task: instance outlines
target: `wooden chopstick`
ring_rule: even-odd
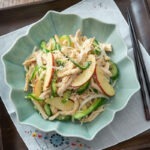
[[[142,66],[143,72],[146,82],[146,84],[149,95],[150,97],[150,83],[146,68],[143,57],[140,46],[139,47],[139,43],[137,39],[136,31],[135,31],[133,22],[132,22],[130,13],[129,12],[129,17],[132,29],[132,33],[135,41],[136,49],[137,52],[140,60],[140,62]]]
[[[134,28],[134,25],[131,18],[130,11],[131,10],[127,9],[127,15],[128,23],[130,28],[130,32],[133,45],[134,50],[133,48],[133,50],[135,59],[136,68],[138,77],[141,87],[141,92],[143,103],[145,114],[146,120],[150,120],[150,107],[149,103],[150,95],[150,83],[149,78],[147,73],[145,64],[143,58],[140,46],[139,45],[139,41],[138,43],[136,32]],[[146,91],[148,92],[148,96],[146,95]],[[144,86],[145,85],[147,86]]]

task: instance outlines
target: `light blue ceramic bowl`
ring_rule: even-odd
[[[127,104],[129,100],[134,93],[139,90],[139,84],[137,80],[134,65],[127,55],[127,48],[120,35],[117,30],[116,25],[112,24],[107,24],[103,22],[90,18],[83,19],[76,15],[70,14],[62,14],[55,12],[48,12],[44,17],[32,26],[29,30],[26,35],[17,40],[13,46],[8,53],[3,56],[5,71],[6,80],[9,85],[11,89],[11,99],[15,107],[19,122],[30,125],[39,129],[46,132],[55,131],[64,136],[78,137],[89,140],[92,140],[98,132],[108,125],[114,118],[116,112],[124,108]],[[30,55],[34,47],[35,46],[39,46],[40,40],[47,40],[55,34],[61,35],[64,34],[74,34],[79,27],[83,34],[89,37],[96,37],[100,41],[105,42],[112,43],[113,48],[113,52],[111,56],[113,60],[117,63],[120,71],[120,76],[117,85],[116,90],[116,94],[111,100],[111,102],[103,113],[97,117],[94,121],[82,125],[69,122],[63,122],[55,121],[53,122],[44,120],[33,107],[31,101],[24,99],[25,93],[24,92],[25,74],[24,69],[22,65],[23,61]]]

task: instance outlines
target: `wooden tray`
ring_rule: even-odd
[[[24,26],[32,23],[40,19],[47,11],[52,10],[61,11],[76,3],[80,1],[81,0],[49,0],[47,1],[35,2],[33,3],[20,5],[7,8],[4,8],[0,9],[0,35],[2,35],[17,29]]]

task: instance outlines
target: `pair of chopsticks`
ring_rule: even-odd
[[[132,20],[132,17],[129,9],[127,9],[127,18],[130,29],[130,32],[133,46],[133,50],[135,61],[136,68],[139,82],[140,82],[141,88],[141,94],[144,108],[145,116],[146,120],[150,120],[150,83],[146,68],[143,58],[140,46],[138,41],[136,32],[134,24]]]

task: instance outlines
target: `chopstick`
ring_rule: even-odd
[[[131,14],[130,16],[130,11],[131,10],[127,9],[127,15],[128,23],[130,28],[130,32],[133,46],[133,50],[135,61],[138,78],[141,86],[141,93],[144,109],[146,120],[150,120],[150,83],[149,78],[147,73],[145,64],[143,58],[141,50],[137,37],[134,25],[132,21]],[[148,95],[147,97],[146,90],[148,94]]]

